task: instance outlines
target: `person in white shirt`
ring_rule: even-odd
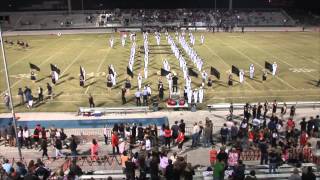
[[[138,89],[141,89],[142,81],[142,77],[140,73],[139,73],[137,78],[138,84]]]
[[[108,142],[108,129],[106,124],[103,132],[104,134],[104,141],[107,146]]]
[[[151,141],[149,137],[147,135],[145,142],[145,147],[147,152],[150,152],[152,148],[151,143]]]
[[[191,104],[192,100],[192,93],[193,93],[191,89],[187,87],[187,94],[188,100],[188,104]]]
[[[205,70],[201,73],[202,77],[202,85],[203,87],[206,82],[208,75],[206,71]]]
[[[204,94],[204,90],[202,85],[199,89],[198,93],[199,95],[199,103],[202,103],[203,102]]]
[[[114,38],[112,36],[109,41],[110,43],[110,47],[113,48],[114,42]]]
[[[201,45],[204,44],[204,35],[201,35]]]
[[[198,141],[197,143],[198,139],[200,128],[196,122],[193,127],[192,136],[192,146],[190,147],[196,147],[198,143]]]
[[[249,68],[250,78],[251,79],[255,78],[254,77],[254,73],[255,69],[253,64],[251,64]]]
[[[194,103],[198,103],[198,89],[195,89],[193,92]]]
[[[244,71],[242,70],[240,70],[239,75],[239,82],[242,84],[244,81]]]
[[[277,71],[277,66],[278,66],[276,62],[274,62],[272,66],[272,75],[275,76]]]

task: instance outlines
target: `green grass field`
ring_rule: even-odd
[[[5,37],[4,39],[12,40],[16,43],[17,39],[27,41],[31,47],[23,48],[13,45],[5,45],[14,102],[17,111],[76,111],[78,106],[88,106],[87,96],[90,92],[93,96],[97,106],[121,106],[121,88],[126,77],[126,68],[129,58],[131,43],[127,43],[125,47],[121,47],[119,34],[113,34],[116,39],[115,46],[112,50],[109,46],[109,38],[112,34],[78,34],[74,35],[63,35],[59,37],[55,35],[23,36]],[[196,37],[195,49],[204,61],[204,69],[209,73],[211,65],[215,67],[221,72],[221,80],[215,82],[212,88],[205,87],[205,102],[199,106],[204,107],[209,103],[226,102],[253,102],[276,99],[280,101],[311,101],[320,100],[320,88],[315,85],[320,76],[320,37],[319,33],[313,32],[250,32],[242,34],[238,33],[205,33],[205,45],[200,45],[200,34],[195,33]],[[179,68],[178,60],[174,57],[163,34],[161,40],[161,46],[157,46],[154,36],[150,34],[149,39],[150,50],[149,61],[149,78],[142,82],[151,84],[153,95],[157,95],[158,72],[162,65],[162,61],[165,57],[174,71],[178,73],[181,93],[184,84],[182,72]],[[57,97],[51,101],[47,101],[30,110],[23,106],[18,106],[19,100],[17,96],[18,87],[30,86],[36,98],[36,86],[41,86],[45,89],[46,82],[52,82],[49,76],[51,63],[57,64],[62,73],[58,85],[53,88]],[[252,62],[255,66],[257,79],[251,80],[247,77],[244,84],[235,83],[233,87],[227,87],[227,73],[233,64],[247,71]],[[118,74],[118,85],[111,92],[107,92],[105,73],[109,64],[113,64]],[[270,62],[276,61],[278,64],[279,74],[273,78],[269,74],[267,82],[261,82],[262,69],[266,60]],[[29,77],[30,72],[29,61],[41,67],[41,72],[37,74],[38,82],[32,83]],[[134,73],[143,72],[143,58],[144,54],[140,54],[138,49],[136,55],[134,67]],[[79,65],[85,66],[87,75],[86,88],[79,87]],[[0,87],[2,95],[6,88],[4,69],[1,56]],[[134,105],[133,95],[137,86],[137,81],[135,76],[132,81],[133,88],[127,98],[129,102],[127,106]],[[192,87],[199,87],[201,83],[200,75],[198,79],[192,78]],[[137,38],[137,45],[143,47],[142,36],[140,33]],[[185,55],[189,67],[193,67],[191,60]],[[6,111],[3,102],[0,108],[0,112]],[[163,81],[166,89],[168,86],[166,81]],[[165,97],[168,97],[168,91],[165,91]]]

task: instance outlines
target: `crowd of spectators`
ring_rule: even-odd
[[[209,150],[211,166],[207,170],[212,172],[214,179],[220,180],[226,178],[237,180],[245,180],[256,179],[254,170],[247,175],[245,174],[246,166],[241,157],[241,153],[247,151],[257,151],[260,155],[260,165],[268,165],[270,174],[277,173],[278,167],[285,163],[300,167],[302,163],[311,162],[314,148],[310,139],[319,136],[319,116],[308,118],[296,119],[294,106],[287,109],[286,104],[279,106],[276,100],[272,103],[244,104],[242,120],[233,115],[233,105],[230,106],[230,114],[216,137],[212,121],[207,117],[204,122],[195,122],[192,128],[187,129],[191,141],[191,147],[184,147],[184,144],[189,138],[185,136],[187,126],[182,119],[169,126],[164,124],[160,128],[155,125],[144,126],[140,124],[115,124],[112,128],[104,127],[104,143],[112,147],[112,154],[120,157],[123,172],[129,180],[137,176],[141,179],[145,179],[148,173],[153,180],[164,176],[168,179],[176,179],[182,176],[186,179],[192,179],[195,169],[186,159],[183,155],[186,149],[191,150],[200,147],[206,148],[213,147]],[[79,155],[77,149],[79,143],[73,134],[69,139],[62,129],[51,128],[47,130],[39,124],[34,129],[32,134],[27,127],[18,127],[18,139],[15,139],[14,126],[10,124],[6,127],[0,127],[1,139],[5,141],[5,145],[14,146],[18,144],[22,148],[33,148],[43,151],[42,157],[49,157],[47,152],[49,143],[55,150],[55,158],[63,157],[67,154],[61,153],[63,148],[69,149],[71,157]],[[99,162],[104,154],[97,139],[93,139],[90,149],[90,160]],[[6,176],[12,176],[20,173],[20,167],[10,168],[8,160],[4,160],[2,173]],[[292,178],[299,176],[303,180],[316,178],[312,168],[307,168],[301,177],[298,169],[293,170]],[[72,163],[77,172],[70,175],[74,176],[82,174],[81,168],[76,165],[76,159]],[[46,168],[38,159],[34,169]],[[37,175],[36,170],[31,170],[28,166],[27,171]],[[176,145],[179,150],[172,150]],[[172,156],[167,155],[172,152]]]

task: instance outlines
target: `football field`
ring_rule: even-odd
[[[4,42],[14,103],[18,112],[25,111],[76,111],[79,106],[88,106],[88,95],[92,93],[96,106],[121,106],[121,89],[127,76],[126,71],[130,54],[131,43],[128,37],[125,47],[121,47],[120,34],[94,34],[54,35],[7,36],[3,38],[14,41],[14,46]],[[213,87],[205,87],[205,102],[198,106],[205,108],[207,104],[223,102],[254,102],[277,99],[279,101],[320,101],[320,87],[315,86],[320,77],[320,32],[247,32],[245,33],[204,33],[205,43],[200,45],[200,33],[194,33],[196,40],[194,48],[204,62],[204,69],[210,74],[210,66],[216,67],[221,74],[221,80],[214,79]],[[183,89],[184,85],[183,74],[179,67],[179,63],[172,52],[163,33],[161,37],[161,45],[157,47],[155,38],[153,34],[149,34],[149,71],[148,78],[143,80],[143,84],[149,83],[153,91],[152,96],[158,96],[158,83],[159,73],[163,60],[167,59],[173,71],[178,74],[180,94],[183,95]],[[61,71],[60,78],[57,85],[53,87],[55,98],[35,105],[31,110],[19,105],[18,88],[30,87],[34,97],[37,97],[37,87],[41,86],[44,90],[46,96],[46,83],[51,82],[50,73],[50,63],[57,65]],[[137,47],[134,65],[134,77],[131,82],[133,86],[126,98],[129,102],[124,106],[135,106],[134,93],[137,88],[137,73],[143,74],[144,62],[144,54],[142,34],[137,33]],[[233,76],[236,81],[232,87],[228,87],[227,80],[232,64],[246,71],[245,83],[240,85],[238,76]],[[109,64],[113,64],[118,75],[117,84],[110,92],[106,89],[106,74]],[[262,71],[265,61],[278,63],[278,74],[274,77],[269,73],[266,81],[262,83]],[[201,84],[201,76],[188,56],[184,53],[184,57],[188,67],[192,67],[199,74],[198,78],[192,77],[192,88],[199,88]],[[5,75],[3,61],[1,55],[0,72],[0,89],[2,98],[6,89]],[[35,64],[41,68],[41,72],[36,72],[37,81],[33,83],[30,79],[30,73],[29,62]],[[85,67],[87,80],[84,88],[79,86],[79,66]],[[255,64],[255,77],[252,81],[248,76],[249,64]],[[30,47],[22,48],[15,43],[18,39],[29,43]],[[165,88],[165,99],[168,98],[168,84],[164,76],[163,80]],[[115,46],[110,49],[109,40],[111,36],[115,37]],[[1,102],[0,112],[6,111],[2,100]],[[162,102],[159,106],[164,107],[166,103]],[[178,46],[180,50],[184,52],[182,46]],[[180,44],[175,39],[176,45]]]

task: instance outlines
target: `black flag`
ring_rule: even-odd
[[[166,70],[162,68],[161,69],[161,76],[166,76],[170,73],[172,72]]]
[[[236,74],[238,77],[239,75],[240,70],[236,67],[233,65],[232,66],[232,73]]]
[[[83,70],[82,66],[80,66],[80,77],[81,75],[84,79],[84,68]]]
[[[211,67],[211,75],[213,75],[218,79],[220,79],[220,72],[216,69],[213,67]]]
[[[34,64],[30,63],[29,64],[31,69],[33,69],[37,71],[40,71],[40,68]]]
[[[198,75],[192,68],[188,68],[188,75],[191,76],[198,77]]]
[[[266,69],[272,72],[273,71],[273,67],[272,64],[266,61],[265,62],[265,69]]]
[[[60,71],[61,73],[60,69],[55,65],[51,64],[50,63],[51,71],[55,71],[56,72],[60,75]]]
[[[114,77],[114,72],[112,68],[111,67],[110,65],[108,68],[108,74],[112,74]]]
[[[133,73],[129,67],[127,67],[127,73],[132,79],[134,75],[133,74]]]

